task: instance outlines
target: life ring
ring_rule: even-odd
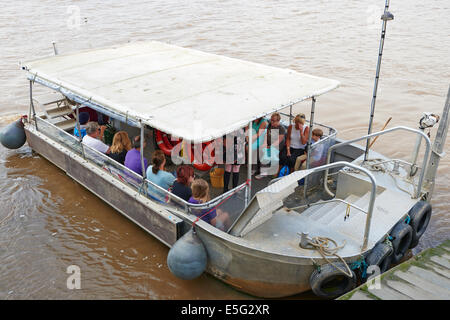
[[[411,244],[413,233],[412,227],[408,224],[403,221],[397,223],[389,235],[393,238],[392,242],[393,248],[392,259],[392,263],[398,263],[403,257],[406,252],[409,248]]]
[[[393,247],[383,242],[380,242],[372,249],[365,259],[368,266],[375,265],[379,267],[381,273],[387,271],[391,263],[392,259]]]
[[[202,171],[207,171],[211,169],[214,165],[215,161],[214,155],[214,151],[215,147],[213,143],[209,142],[202,144],[202,159],[203,159],[202,163],[195,163],[194,154],[194,145],[192,146],[191,153],[191,162],[196,169]],[[206,159],[204,156],[207,155]]]
[[[412,241],[410,245],[410,249],[416,247],[421,237],[424,233],[430,221],[432,210],[431,205],[427,202],[423,201],[419,201],[412,207],[408,214],[410,218],[410,225],[412,229]]]
[[[310,277],[310,283],[312,291],[319,297],[328,298],[335,298],[355,288],[357,283],[357,278],[353,270],[351,278],[344,274],[334,266],[331,264],[326,264],[322,266],[321,265],[320,270],[314,270]],[[343,262],[336,262],[335,264],[338,268],[343,269],[347,269]]]
[[[156,143],[159,149],[163,151],[165,155],[170,156],[173,148],[175,146],[180,142],[180,140],[174,141],[173,145],[172,143],[167,136],[167,134],[159,130],[155,129],[154,131],[155,133],[155,137]]]

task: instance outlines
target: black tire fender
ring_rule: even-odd
[[[398,263],[403,257],[410,246],[412,241],[413,231],[411,226],[403,221],[399,221],[401,222],[397,223],[391,232],[390,236],[393,238],[392,241],[393,250],[392,257],[392,263]]]
[[[310,283],[312,291],[318,296],[324,298],[335,298],[355,288],[357,283],[357,278],[354,272],[352,270],[352,278],[351,278],[344,274],[334,266],[330,264],[326,264],[320,267],[320,271],[316,269],[312,273],[310,277]],[[346,270],[346,267],[343,262],[337,262],[333,263],[342,270]]]
[[[424,233],[430,221],[431,217],[432,209],[431,205],[427,202],[423,201],[419,201],[413,206],[409,212],[410,221],[410,225],[413,231],[412,241],[410,247],[413,248],[417,246],[421,237]]]
[[[375,265],[380,268],[380,273],[387,271],[392,261],[393,247],[383,242],[379,242],[370,252],[366,258],[366,262],[368,266]]]

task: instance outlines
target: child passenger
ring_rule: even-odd
[[[310,157],[311,162],[316,162],[320,161],[323,156],[323,151],[324,147],[323,144],[319,144],[317,147],[312,150]],[[307,153],[297,157],[294,168],[295,170],[296,171],[301,169],[302,170],[306,169],[306,165]],[[312,143],[313,145],[320,140],[323,135],[323,131],[321,129],[317,128],[312,130],[312,138],[313,142]]]
[[[196,210],[191,210],[195,215],[203,220],[208,223],[224,231],[228,226],[229,222],[229,217],[227,213],[219,209],[215,209],[207,208],[208,209]],[[209,185],[205,180],[201,179],[197,179],[192,182],[191,188],[192,190],[192,196],[188,202],[194,204],[199,204],[207,202],[210,200],[209,189]]]

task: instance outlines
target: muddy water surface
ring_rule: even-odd
[[[380,18],[385,1],[252,1],[138,1],[57,1],[19,0],[2,3],[0,23],[0,127],[28,110],[28,86],[24,72],[19,69],[18,62],[53,54],[52,41],[56,41],[59,53],[142,40],[156,40],[340,80],[341,87],[317,100],[316,121],[338,128],[338,137],[346,139],[355,138],[366,133],[381,29]],[[191,281],[178,280],[170,274],[166,264],[167,248],[73,181],[57,168],[25,146],[16,152],[0,147],[0,299],[99,299],[103,298],[122,299],[230,299],[251,298],[206,275]],[[389,126],[404,125],[416,128],[423,111],[441,113],[450,80],[450,3],[445,0],[426,1],[400,0],[390,2],[395,19],[388,24],[373,130],[379,130],[389,117],[393,118]],[[433,201],[433,216],[430,225],[415,252],[437,245],[449,237],[449,224],[450,157],[441,160]],[[408,160],[416,139],[410,135],[404,133],[379,138],[373,148],[389,156]],[[68,290],[66,268],[71,265],[79,265],[82,276],[82,290]],[[309,102],[296,106],[296,110],[308,113]],[[303,299],[311,296],[300,295],[293,298]],[[444,151],[450,151],[448,140]]]

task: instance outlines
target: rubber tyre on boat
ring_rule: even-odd
[[[375,265],[379,267],[381,273],[387,271],[391,263],[392,259],[393,247],[383,242],[379,242],[370,252],[366,258],[366,262],[368,266]]]
[[[401,221],[394,227],[390,235],[393,239],[392,242],[393,250],[392,259],[392,263],[398,263],[402,259],[406,252],[409,248],[411,244],[413,233],[412,227],[408,224],[403,221]]]
[[[335,298],[355,288],[357,283],[357,278],[354,272],[352,271],[353,278],[351,278],[344,274],[339,270],[330,264],[326,264],[320,267],[320,271],[316,269],[313,272],[310,277],[310,283],[312,291],[318,296],[324,298]],[[334,264],[341,269],[346,271],[346,267],[342,262],[338,262]]]
[[[409,212],[410,221],[410,225],[413,231],[412,241],[410,245],[410,249],[416,247],[421,237],[424,233],[430,221],[432,210],[431,205],[427,202],[423,201],[419,201],[413,206]]]

